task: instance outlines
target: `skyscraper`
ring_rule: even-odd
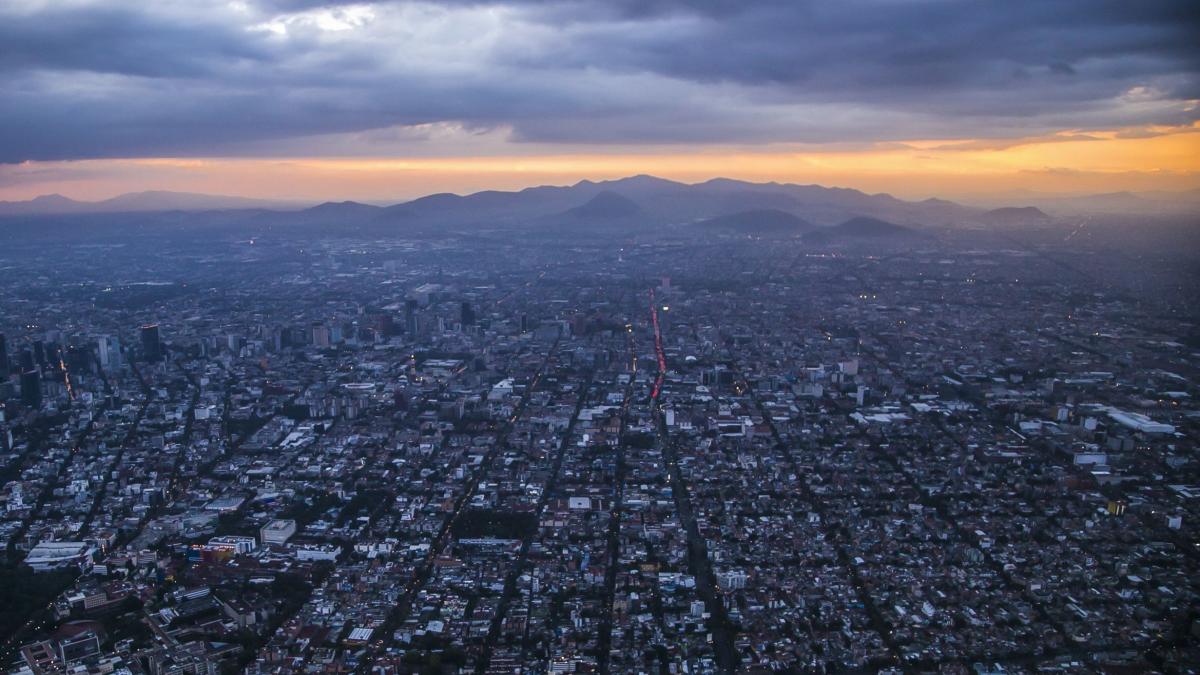
[[[9,372],[9,360],[6,337],[3,333],[0,333],[0,379],[6,378]]]
[[[311,341],[313,345],[318,348],[328,348],[331,344],[331,339],[330,328],[319,322],[314,322],[311,329]]]
[[[101,367],[105,369],[110,369],[119,368],[121,364],[120,359],[120,346],[119,339],[109,336],[101,336],[98,340],[98,354]]]
[[[461,324],[464,329],[475,325],[476,319],[475,314],[471,306],[470,302],[464,300],[461,304]]]
[[[417,312],[418,302],[414,299],[409,299],[405,301],[405,330],[409,337],[416,335],[418,331]]]
[[[28,407],[36,409],[40,408],[42,400],[41,381],[40,372],[35,369],[22,372],[20,382],[20,391],[22,403]]]
[[[162,359],[162,350],[160,338],[159,324],[148,324],[142,326],[140,330],[142,353],[145,360],[150,361],[158,361]]]

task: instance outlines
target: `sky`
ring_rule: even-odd
[[[537,0],[344,3],[313,0],[0,0],[0,199],[27,199],[47,192],[94,200],[139,190],[172,190],[308,201],[343,199],[388,202],[440,191],[467,192],[648,173],[691,182],[719,176],[852,187],[908,197],[964,197],[1020,191],[1076,193],[1194,189],[1200,187],[1200,9],[1194,0],[1054,0],[993,2],[913,0]]]

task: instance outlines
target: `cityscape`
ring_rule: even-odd
[[[139,0],[0,0],[0,675],[1200,675],[1200,13],[1192,0]]]
[[[632,236],[542,235],[536,245],[510,233],[450,232],[407,238],[311,237],[266,229],[249,240],[203,227],[119,238],[103,227],[68,246],[10,237],[4,257],[4,436],[5,658],[19,672],[464,672],[1180,672],[1197,664],[1200,498],[1194,257],[1116,251],[1102,231],[1063,243],[1057,221],[1037,225],[834,239],[675,228]]]

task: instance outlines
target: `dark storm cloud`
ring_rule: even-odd
[[[1083,74],[1086,86],[1094,96],[1112,96],[1131,79],[1183,75],[1193,94],[1200,57],[1196,44],[1197,16],[1182,2],[1029,2],[983,3],[953,2],[709,3],[697,16],[705,17],[690,30],[633,35],[613,51],[607,32],[583,41],[574,51],[580,65],[603,57],[608,66],[643,69],[701,82],[729,81],[744,84],[778,85],[787,93],[862,102],[889,101],[905,95],[920,99],[972,97],[987,89],[1028,87],[1048,74]],[[659,14],[683,14],[682,4],[658,2]]]
[[[447,121],[477,130],[509,127],[515,140],[563,143],[728,143],[882,141],[919,137],[1016,137],[1076,129],[1188,124],[1198,118],[1193,100],[1200,97],[1200,51],[1193,45],[1199,24],[1193,2],[1050,1],[991,3],[888,0],[857,2],[616,0],[608,3],[565,0],[383,2],[367,12],[357,3],[285,0],[218,3],[112,1],[70,4],[0,5],[0,161],[183,154],[237,154],[240,144],[268,147],[274,138],[303,147],[299,138]]]
[[[6,16],[0,23],[0,68],[9,72],[25,69],[56,70],[82,70],[136,75],[185,77],[221,74],[215,68],[220,64],[241,59],[262,60],[269,55],[244,39],[243,32],[235,27],[209,22],[180,21],[171,17],[147,15],[133,7],[99,5],[83,8],[52,6],[36,12]]]

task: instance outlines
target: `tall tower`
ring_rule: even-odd
[[[417,334],[418,330],[417,310],[418,304],[417,300],[413,299],[409,299],[405,301],[405,330],[410,340]]]
[[[331,330],[321,322],[314,322],[312,328],[312,335],[311,340],[314,347],[319,348],[327,348],[331,346]]]
[[[98,338],[97,345],[98,354],[101,367],[105,369],[110,369],[119,368],[121,364],[120,357],[120,344],[117,338],[109,336],[102,336]]]
[[[159,326],[158,324],[145,324],[140,329],[140,334],[143,357],[148,361],[156,362],[161,360],[163,355],[162,350]]]
[[[21,375],[20,382],[20,388],[21,400],[23,404],[30,408],[37,409],[41,407],[42,400],[41,379],[40,372],[36,369],[24,371]]]

